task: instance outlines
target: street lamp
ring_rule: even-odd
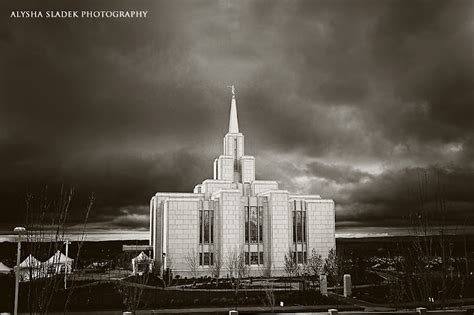
[[[17,256],[17,262],[15,270],[15,289],[14,310],[14,315],[18,315],[18,305],[19,285],[20,264],[21,254],[21,234],[26,232],[26,229],[23,227],[15,227],[14,232],[18,235]]]
[[[68,253],[68,246],[72,243],[68,240],[66,240],[64,241],[66,250],[65,248],[66,261],[65,265],[64,282],[64,288],[66,291],[67,287],[67,275],[69,267],[69,263],[68,258],[69,258]],[[71,267],[72,269],[72,264]]]

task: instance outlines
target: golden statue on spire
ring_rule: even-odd
[[[235,97],[235,86],[234,85],[230,85],[226,87],[232,88],[231,89],[232,91],[232,95],[234,99]]]

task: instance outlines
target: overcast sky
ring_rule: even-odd
[[[146,229],[148,225],[148,205],[150,197],[157,191],[190,192],[197,183],[212,176],[212,162],[222,151],[222,138],[226,132],[231,95],[227,85],[235,84],[240,128],[246,138],[246,154],[256,156],[257,178],[278,180],[281,188],[297,193],[311,193],[336,200],[338,226],[386,226],[403,224],[403,218],[417,208],[417,192],[423,174],[427,174],[429,186],[442,186],[442,198],[447,201],[448,219],[461,225],[474,208],[474,1],[443,1],[337,1],[182,1],[80,1],[46,1],[28,2],[2,1],[0,5],[0,229],[10,229],[23,219],[25,194],[61,183],[74,186],[77,193],[73,216],[78,218],[87,195],[94,191],[96,201],[90,219],[92,227]],[[11,9],[53,10],[68,9],[149,10],[147,18],[130,20],[10,19]]]

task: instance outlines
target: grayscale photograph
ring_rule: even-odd
[[[85,0],[0,0],[0,314],[93,314],[116,315],[149,314],[283,314],[362,315],[369,313],[389,315],[473,315],[474,303],[474,1],[466,0]]]

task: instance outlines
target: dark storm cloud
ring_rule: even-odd
[[[319,193],[324,198],[335,198],[337,210],[337,221],[339,226],[362,225],[394,225],[407,224],[411,215],[427,210],[439,220],[446,223],[464,225],[465,223],[472,224],[472,213],[474,209],[474,196],[471,191],[474,183],[474,170],[451,165],[387,169],[378,174],[371,174],[355,169],[348,165],[330,165],[319,162],[310,162],[297,167],[287,162],[273,161],[273,166],[279,169],[277,176],[284,179],[280,187],[291,190],[298,190],[304,193]],[[293,178],[290,176],[284,177],[288,174],[293,174]],[[441,210],[440,203],[445,206]],[[264,169],[269,166],[264,165]]]
[[[471,215],[474,208],[474,198],[471,187],[474,183],[474,171],[468,171],[454,166],[440,167],[433,166],[428,168],[408,168],[396,171],[388,171],[368,181],[355,186],[346,188],[341,193],[342,197],[340,201],[341,208],[340,217],[341,221],[356,221],[365,220],[369,223],[376,223],[377,220],[389,222],[406,220],[412,213],[422,213],[424,208],[433,211],[436,215],[438,220],[445,220],[450,223],[459,224],[467,221],[472,223]],[[440,207],[439,202],[445,203],[444,209]]]
[[[437,171],[447,190],[446,198],[458,209],[459,218],[472,207],[471,192],[465,182],[470,182],[473,168],[474,70],[473,20],[474,4],[470,1],[367,1],[198,1],[81,2],[80,9],[98,9],[149,10],[148,18],[140,20],[16,20],[8,18],[10,10],[19,10],[15,2],[1,3],[0,38],[0,163],[2,169],[0,188],[2,222],[12,225],[20,216],[25,192],[38,190],[45,185],[64,182],[77,187],[78,199],[86,200],[89,192],[95,192],[97,200],[92,220],[116,226],[146,226],[147,203],[155,191],[191,191],[194,185],[211,176],[213,158],[219,155],[227,124],[229,95],[226,85],[236,84],[240,126],[246,137],[246,153],[257,156],[257,176],[281,181],[282,187],[299,192],[315,193],[337,200],[338,220],[374,223],[394,219],[413,205],[405,200],[404,187],[416,184],[415,170]],[[76,2],[22,2],[22,9],[78,9]]]
[[[307,165],[308,171],[314,176],[331,180],[337,183],[347,184],[348,183],[357,183],[364,179],[369,179],[372,177],[371,174],[355,169],[353,167],[345,165],[328,165],[323,163],[317,162],[313,162]]]
[[[40,195],[46,184],[51,186],[48,190],[49,197],[54,198],[57,194],[59,185],[63,183],[74,183],[75,193],[72,205],[78,214],[71,213],[72,224],[83,219],[83,211],[79,210],[80,206],[84,207],[85,200],[89,197],[88,193],[94,192],[94,210],[90,216],[91,222],[98,221],[102,222],[107,221],[113,225],[121,226],[131,218],[135,218],[132,213],[134,209],[141,215],[148,215],[148,211],[143,213],[143,207],[133,205],[147,205],[152,195],[157,191],[183,192],[192,191],[194,184],[211,175],[210,169],[206,167],[208,158],[204,159],[196,152],[177,151],[143,158],[138,158],[134,156],[122,156],[106,155],[94,158],[85,158],[67,163],[58,160],[56,167],[50,166],[44,169],[25,168],[20,175],[18,171],[16,176],[22,176],[13,183],[2,180],[5,194],[4,202],[20,209],[24,206],[26,193],[32,193],[36,196]],[[8,223],[8,219],[17,219],[20,212],[5,213],[3,217]],[[121,209],[131,209],[126,214]],[[39,176],[42,180],[33,177]]]

